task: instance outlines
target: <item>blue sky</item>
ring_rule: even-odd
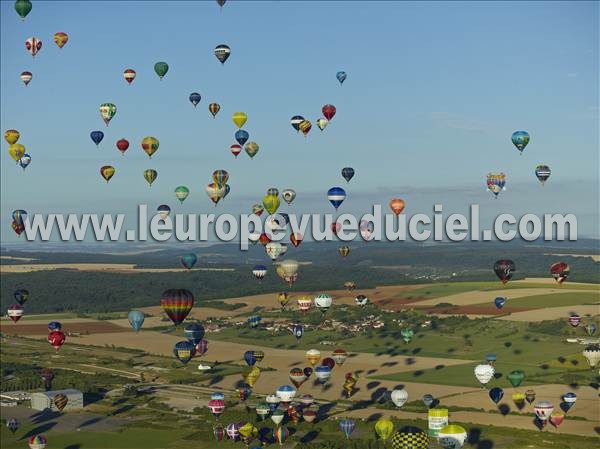
[[[358,212],[396,196],[407,199],[407,213],[430,212],[434,203],[443,203],[449,212],[462,212],[470,202],[481,203],[483,216],[504,212],[525,213],[576,212],[580,233],[598,237],[599,170],[598,131],[598,3],[589,2],[461,2],[227,2],[221,12],[216,2],[33,2],[33,11],[21,22],[10,2],[1,2],[1,128],[16,128],[34,161],[25,172],[13,165],[2,141],[1,192],[2,240],[8,243],[18,241],[8,226],[12,209],[22,208],[32,213],[64,212],[75,213],[135,212],[139,202],[154,207],[165,202],[182,213],[214,211],[204,191],[214,169],[228,169],[232,191],[217,210],[224,212],[246,212],[271,186],[296,189],[298,198],[288,212],[331,211],[325,195],[328,188],[346,183],[340,176],[341,167],[353,166],[358,174],[348,186],[344,212]],[[245,111],[250,118],[244,127],[261,147],[253,161],[243,153],[235,160],[228,150],[236,129],[230,118],[234,111]],[[297,113],[315,122],[327,102],[337,106],[337,115],[322,134],[315,125],[306,140],[292,129],[288,119]],[[507,189],[496,202],[485,189],[485,173],[500,170],[508,173]],[[529,131],[533,139],[521,157],[510,142],[510,134],[519,128]],[[159,152],[149,161],[138,143],[149,134],[161,141]],[[97,109],[102,102],[116,103],[119,112],[106,129]],[[543,188],[532,174],[538,163],[548,164],[554,174]],[[172,190],[182,183],[193,191],[184,206],[177,206]],[[213,56],[214,47],[223,42],[233,49],[224,67]],[[33,60],[23,42],[32,35],[43,40],[43,48]],[[99,167],[113,164],[118,171],[108,185],[100,178]],[[149,189],[141,174],[146,167],[159,170],[157,182]],[[170,71],[161,82],[152,69],[156,61],[168,61]],[[70,40],[61,51],[51,40],[56,31],[68,32]],[[123,159],[114,144],[122,136],[132,144]],[[89,132],[97,129],[106,132],[99,149],[90,141]],[[125,68],[135,68],[138,76],[130,87],[121,75]],[[214,100],[223,107],[214,121],[206,108]],[[35,76],[26,89],[18,78],[24,69]],[[195,90],[203,96],[196,110],[187,97]],[[349,74],[342,87],[334,76],[341,69]]]

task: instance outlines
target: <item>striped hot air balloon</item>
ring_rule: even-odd
[[[183,289],[168,289],[163,294],[160,303],[163,310],[176,326],[183,322],[191,310],[194,304],[194,296],[189,290]]]

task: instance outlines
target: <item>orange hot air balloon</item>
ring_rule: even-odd
[[[405,202],[401,199],[395,198],[390,201],[389,206],[394,213],[394,214],[398,215],[403,211],[405,207]]]
[[[54,34],[54,41],[58,47],[62,49],[65,46],[69,39],[67,33],[62,32],[58,32]]]
[[[159,146],[159,140],[154,137],[148,136],[143,139],[141,143],[141,146],[144,152],[151,158],[154,153],[158,150]]]
[[[213,118],[215,118],[221,108],[219,104],[217,103],[210,103],[208,107],[210,113],[212,114]]]
[[[297,232],[296,233],[292,233],[289,238],[294,247],[298,247],[301,243],[303,239],[303,237],[301,233]]]

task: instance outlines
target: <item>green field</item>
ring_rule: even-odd
[[[534,295],[526,297],[511,299],[509,294],[509,298],[505,306],[519,308],[547,308],[573,305],[574,309],[577,305],[596,304],[600,301],[600,292],[596,291],[583,291],[581,292],[558,293],[541,295]],[[491,303],[487,302],[474,305],[479,306],[489,307]]]

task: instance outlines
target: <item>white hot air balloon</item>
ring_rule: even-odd
[[[277,260],[277,258],[285,253],[287,249],[286,245],[279,242],[270,242],[265,246],[265,250],[267,254],[273,261]]]
[[[283,272],[286,277],[290,277],[296,275],[298,271],[299,264],[297,260],[291,259],[287,259],[278,264],[280,265]]]
[[[396,389],[391,392],[391,393],[390,397],[395,406],[399,408],[401,407],[407,402],[408,398],[408,392],[404,389]]]
[[[292,189],[284,189],[281,194],[285,202],[289,205],[293,202],[296,196],[296,192]]]
[[[285,415],[285,413],[283,410],[279,409],[276,409],[271,415],[271,419],[275,424],[277,426],[282,422]]]
[[[538,401],[534,406],[534,410],[537,417],[541,421],[547,421],[554,410],[553,405],[548,401]]]
[[[592,368],[596,367],[596,366],[600,360],[600,345],[593,344],[585,347],[583,351],[582,350],[582,354],[588,361],[588,362]]]
[[[278,388],[276,392],[276,396],[280,399],[281,402],[291,402],[291,400],[295,397],[297,390],[293,387],[289,385],[283,385]]]
[[[322,313],[324,313],[331,307],[332,303],[332,298],[330,295],[324,294],[320,294],[314,298],[314,303],[315,307],[319,309]]]
[[[475,376],[479,382],[483,385],[487,384],[493,377],[495,373],[494,367],[488,364],[480,364],[475,367],[474,372]]]

